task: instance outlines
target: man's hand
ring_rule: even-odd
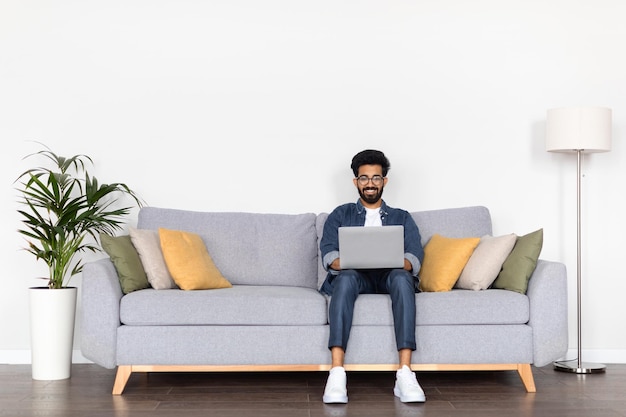
[[[404,270],[411,271],[412,271],[412,265],[405,257],[404,262]]]

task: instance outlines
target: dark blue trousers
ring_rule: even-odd
[[[416,349],[415,329],[416,311],[415,299],[416,285],[414,277],[407,271],[402,269],[393,269],[389,270],[343,270],[331,280],[327,281],[321,290],[332,296],[329,308],[329,322],[330,326],[329,349],[333,347],[341,347],[345,352],[348,341],[353,319],[354,305],[359,294],[389,294],[391,298],[397,349]]]

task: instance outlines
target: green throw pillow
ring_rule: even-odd
[[[111,259],[117,271],[121,287],[124,294],[149,287],[149,283],[139,256],[128,235],[115,237],[104,234],[100,234],[100,239],[102,247]]]
[[[543,228],[523,236],[518,236],[514,247],[509,255],[503,264],[502,269],[491,288],[503,289],[517,292],[525,294],[527,290],[529,280],[536,267],[543,243]]]

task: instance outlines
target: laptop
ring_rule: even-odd
[[[400,225],[389,225],[391,226],[351,227],[339,227],[338,232],[340,259],[340,265],[342,269],[368,269],[391,268],[402,268],[404,264],[404,228]]]

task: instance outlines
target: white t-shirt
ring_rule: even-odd
[[[382,226],[382,222],[380,214],[380,209],[378,208],[375,209],[365,208],[366,212],[366,217],[364,226],[368,227],[369,226]]]

